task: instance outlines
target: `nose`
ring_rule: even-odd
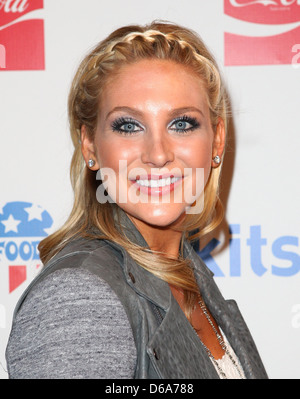
[[[149,133],[145,139],[141,157],[142,162],[152,167],[161,168],[165,166],[174,161],[175,157],[174,151],[169,139],[168,140],[167,133],[161,132],[157,132],[153,134]]]

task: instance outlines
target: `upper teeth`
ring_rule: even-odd
[[[179,177],[167,177],[169,178],[165,178],[156,180],[136,180],[137,183],[142,186],[153,187],[163,187],[174,183],[180,179]]]

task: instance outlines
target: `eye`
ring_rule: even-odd
[[[131,118],[126,118],[122,117],[112,122],[112,127],[113,131],[116,131],[123,134],[134,134],[142,130],[142,128],[138,122]]]
[[[176,130],[185,130],[189,127],[191,127],[189,123],[185,121],[177,121],[176,123],[175,121],[174,128]]]
[[[169,126],[169,129],[176,132],[187,132],[192,131],[197,128],[200,127],[200,123],[198,122],[196,118],[191,117],[187,116],[184,116],[177,118],[174,121],[173,120]]]

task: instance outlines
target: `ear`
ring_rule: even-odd
[[[85,125],[84,124],[81,128],[81,150],[86,164],[89,169],[94,170],[98,170],[100,167],[98,163],[95,148],[94,142],[91,139],[88,134],[87,129]],[[94,165],[93,166],[89,166],[89,162],[90,160],[94,161]]]
[[[225,125],[223,120],[224,119],[220,118],[219,119],[214,137],[213,147],[212,156],[213,160],[216,156],[219,156],[221,160],[224,151],[226,138],[226,136]],[[219,164],[213,161],[212,159],[212,166],[216,168]]]

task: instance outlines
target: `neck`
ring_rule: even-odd
[[[138,219],[132,217],[128,215],[132,222],[136,227],[142,235],[149,247],[153,251],[157,251],[165,254],[170,257],[178,258],[179,254],[180,245],[182,236],[182,231],[175,228],[175,225],[164,227],[151,225],[144,222]],[[177,221],[176,225],[178,225]]]

